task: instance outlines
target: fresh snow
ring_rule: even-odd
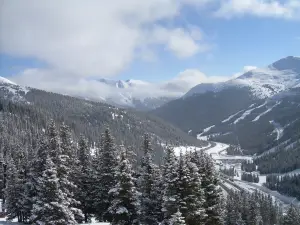
[[[228,118],[222,121],[222,123],[225,123],[229,121],[240,113],[244,111],[245,110],[242,110],[238,112],[229,116]]]
[[[178,155],[179,157],[180,153],[185,154],[186,152],[203,150],[209,148],[210,148],[211,144],[210,143],[206,146],[201,147],[191,146],[180,146],[174,147],[174,152],[177,157]]]
[[[211,126],[207,128],[203,129],[203,133],[205,133],[212,129],[212,128],[216,126],[214,125]]]
[[[2,83],[6,83],[16,85],[15,83],[5,78],[0,76],[0,85]]]
[[[277,106],[281,103],[281,101],[277,101],[276,104],[275,104],[271,107],[257,116],[252,122],[258,121],[260,118],[271,111]]]
[[[272,120],[270,121],[269,121],[274,127],[275,128],[274,132],[278,133],[277,134],[276,140],[278,140],[283,136],[284,128],[278,123]]]
[[[240,121],[245,119],[248,115],[250,115],[253,110],[257,108],[253,108],[248,110],[247,110],[243,113],[241,117],[237,118],[234,122],[234,124],[236,124]]]
[[[245,119],[247,116],[251,114],[251,112],[255,110],[256,109],[257,109],[261,108],[267,104],[267,102],[263,103],[263,104],[258,106],[245,111],[242,115],[241,117],[237,118],[234,122],[234,124],[236,124],[240,121]]]

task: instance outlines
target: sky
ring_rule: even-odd
[[[60,84],[62,88],[71,81],[78,80],[77,85],[84,83],[88,86],[89,81],[104,77],[111,79],[135,79],[157,83],[162,82],[186,79],[191,83],[188,87],[200,83],[217,82],[227,80],[255,67],[262,67],[289,55],[300,56],[300,0],[150,0],[146,1],[136,0],[66,0],[62,1],[56,0],[49,1],[31,0],[0,0],[0,76],[6,77],[22,85],[38,87],[55,87]]]

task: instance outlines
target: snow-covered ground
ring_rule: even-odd
[[[207,149],[211,149],[209,148],[213,145],[210,143],[206,146],[201,147],[191,146],[180,146],[174,147],[174,149],[175,155],[179,156],[182,151],[182,154],[185,154],[186,152],[195,151],[195,150],[197,151]]]
[[[10,222],[11,221],[6,221],[6,218],[0,218],[0,225],[24,225],[15,221],[17,220],[14,220]],[[109,225],[109,223],[95,222],[95,220],[92,220],[92,223],[85,223],[80,225]]]
[[[277,135],[276,140],[278,140],[282,137],[284,132],[284,128],[278,123],[272,120],[270,121],[269,121],[274,127],[275,128],[274,131]]]
[[[276,101],[276,105],[275,103],[272,107],[269,108],[265,111],[258,115],[252,122],[258,121],[261,117],[265,115],[271,111],[278,105],[282,102],[279,101],[277,103]]]
[[[228,122],[229,121],[240,113],[244,111],[245,110],[242,110],[238,112],[229,116],[229,117],[222,121],[222,123]]]

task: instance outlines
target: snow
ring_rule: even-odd
[[[252,122],[258,121],[261,117],[273,110],[273,109],[282,102],[279,101],[277,102],[275,102],[277,103],[270,108],[258,115]]]
[[[264,68],[259,68],[246,73],[234,80],[242,85],[251,87],[252,94],[261,99],[265,98],[270,97],[282,91],[286,90],[295,86],[299,84],[298,74],[291,70],[279,70],[271,66]]]
[[[228,118],[222,121],[222,123],[228,122],[229,121],[240,113],[244,111],[245,110],[242,110],[238,112],[229,116]]]
[[[191,146],[180,146],[174,147],[174,152],[176,156],[179,156],[181,151],[183,155],[184,154],[186,153],[186,152],[203,150],[210,147],[211,145],[212,144],[207,144],[209,145],[201,147]]]
[[[242,116],[235,120],[234,123],[235,124],[242,120],[243,120],[249,115],[250,115],[253,110],[258,109],[266,105],[268,103],[266,102],[264,103],[263,104],[258,106],[245,111],[242,115]]]
[[[5,78],[0,76],[0,84],[3,83],[1,84],[6,83],[16,85],[15,83]]]
[[[207,128],[203,129],[203,133],[205,133],[212,129],[212,128],[216,126],[214,125],[211,126]]]
[[[226,154],[225,150],[230,146],[227,144],[217,142],[213,142],[215,145],[212,147],[205,150],[206,153],[212,155],[213,158],[223,153],[224,155],[224,151]]]
[[[253,110],[257,108],[253,108],[248,110],[247,110],[243,113],[241,117],[237,118],[234,122],[234,124],[236,124],[240,121],[245,119],[248,115],[250,115]]]
[[[277,134],[276,140],[278,140],[283,136],[284,128],[278,123],[272,120],[270,121],[269,121],[275,128],[274,132],[278,133]]]

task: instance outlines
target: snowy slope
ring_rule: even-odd
[[[5,78],[0,76],[0,85],[3,84],[10,84],[17,85],[15,83]]]
[[[225,82],[214,84],[200,84],[196,86],[187,93],[184,97],[192,96],[192,95],[204,93],[208,91],[212,91],[217,92],[226,88],[235,87],[244,87],[249,88],[254,96],[261,99],[268,98],[286,90],[300,86],[300,58],[298,57],[288,56],[290,57],[283,58],[264,68],[258,68],[245,73],[237,78]]]
[[[30,89],[25,87],[20,86],[9,80],[3,77],[0,77],[0,97],[2,97],[13,100],[14,101],[23,101],[24,99],[24,95],[26,95],[29,90],[30,92]]]

